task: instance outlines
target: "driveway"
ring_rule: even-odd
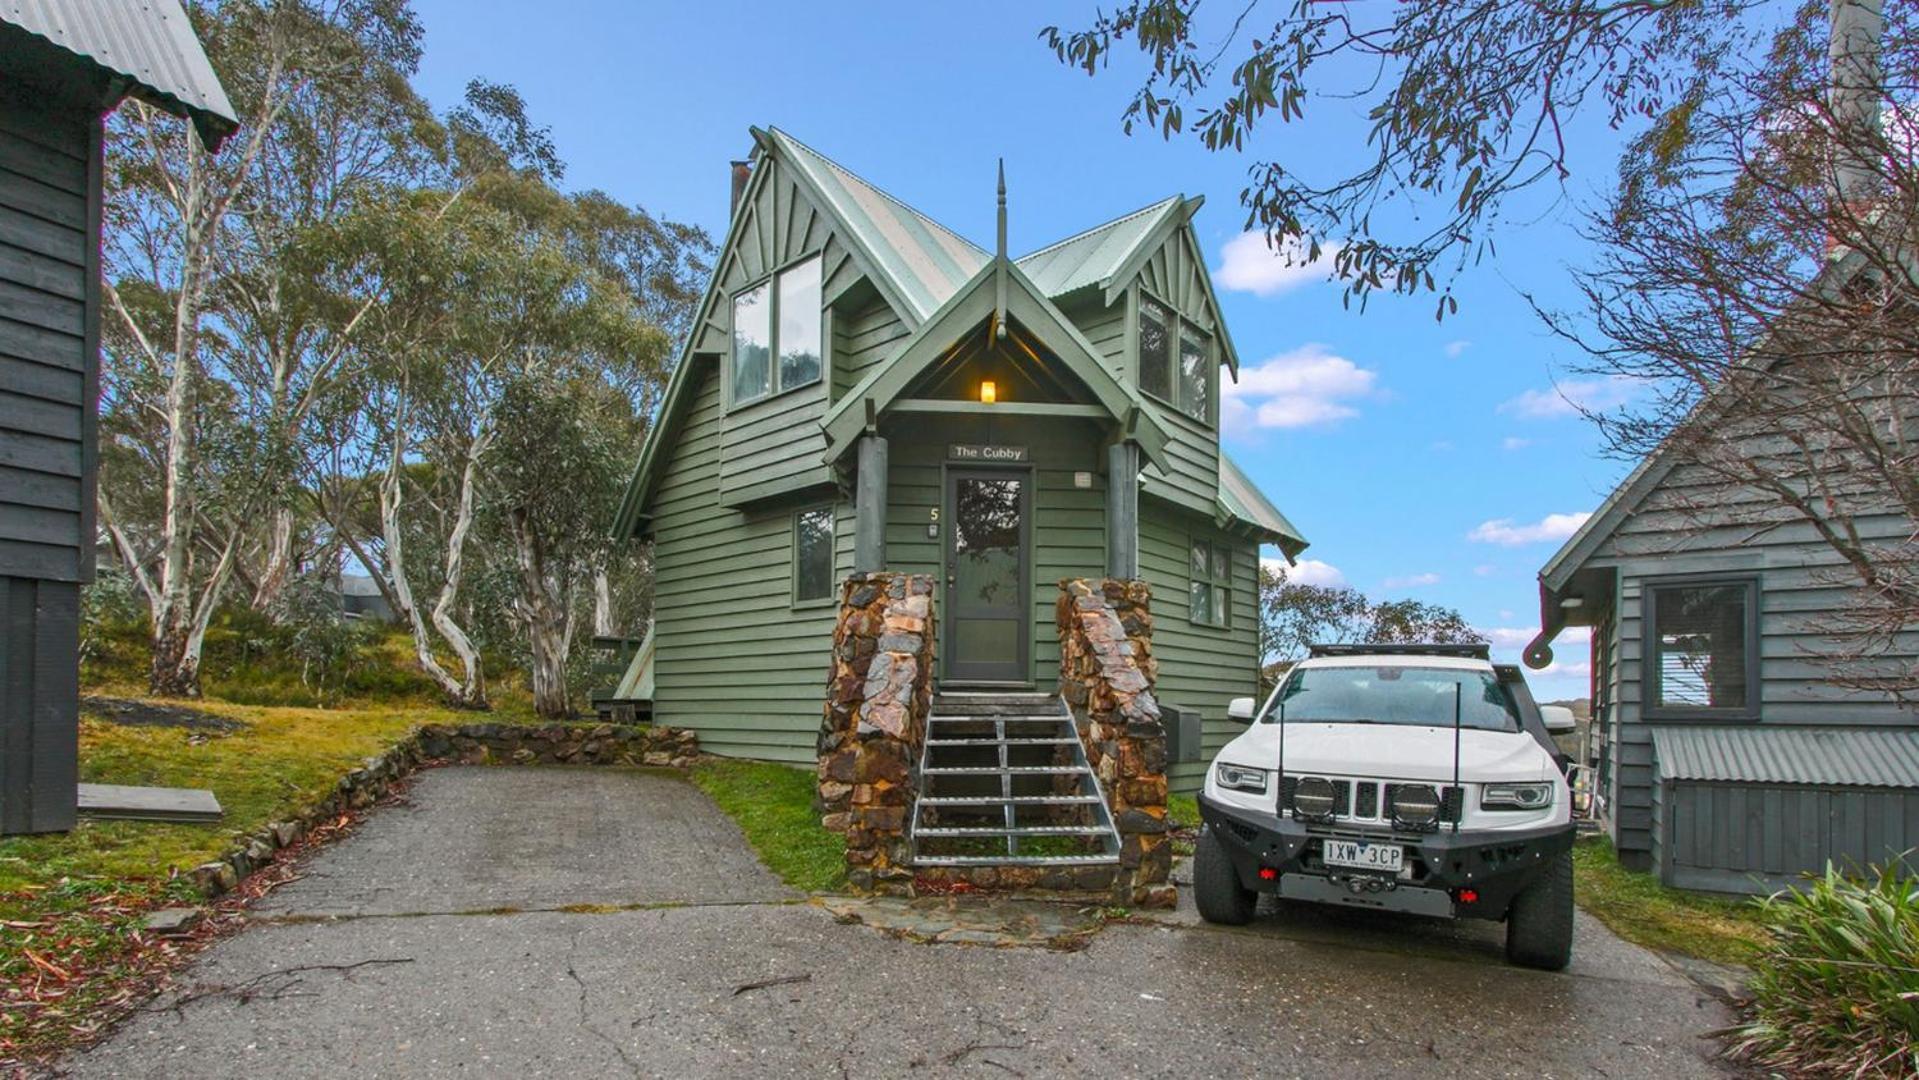
[[[254,926],[208,950],[181,978],[182,991],[128,1020],[107,1042],[68,1063],[73,1075],[143,1077],[417,1076],[784,1075],[1369,1075],[1680,1076],[1716,1074],[1704,1032],[1729,1022],[1724,1009],[1661,961],[1581,919],[1576,967],[1565,975],[1512,970],[1499,959],[1497,928],[1337,913],[1291,912],[1234,932],[1200,925],[1184,912],[1151,924],[1108,926],[1080,952],[913,943],[845,922],[791,894],[758,864],[733,825],[694,788],[673,777],[622,771],[499,768],[430,770],[415,781],[411,805],[380,810],[354,836],[322,852],[260,909]]]

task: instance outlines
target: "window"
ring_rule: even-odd
[[[1211,424],[1212,386],[1215,372],[1208,335],[1197,326],[1172,314],[1167,307],[1148,297],[1141,296],[1139,310],[1139,385],[1144,392],[1171,403],[1182,412],[1201,423]]]
[[[1395,665],[1335,664],[1308,668],[1295,668],[1259,718],[1260,722],[1317,722],[1446,727],[1458,726],[1478,730],[1516,732],[1521,729],[1517,709],[1507,690],[1492,673],[1474,670]]]
[[[801,511],[795,515],[794,536],[794,573],[793,596],[795,603],[821,601],[831,599],[834,579],[834,515],[832,507],[819,507]]]
[[[1224,544],[1194,540],[1190,549],[1190,621],[1197,624],[1223,627],[1228,625],[1230,615],[1231,549]]]
[[[1648,583],[1646,588],[1647,680],[1650,686],[1648,717],[1680,717],[1753,718],[1757,716],[1758,688],[1757,580],[1697,579]]]
[[[816,256],[792,266],[761,283],[735,294],[733,305],[733,363],[732,402],[737,405],[820,381],[822,371],[822,301],[821,260]]]

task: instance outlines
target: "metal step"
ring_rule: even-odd
[[[1055,796],[1003,796],[925,796],[917,800],[917,805],[938,807],[1025,805],[1052,805],[1095,804],[1103,801],[1099,796],[1085,795]]]
[[[923,827],[918,830],[918,835],[928,837],[968,837],[1017,836],[1102,836],[1106,830],[1101,827],[1073,826],[1025,826],[1003,827],[949,826]]]
[[[1069,745],[1077,742],[1077,738],[1031,737],[984,738],[960,737],[949,739],[929,739],[927,745],[936,747],[989,746],[1004,746],[1013,747],[1030,746]]]
[[[917,855],[914,861],[915,865],[922,866],[1084,866],[1117,865],[1117,857],[1113,855],[1035,856],[1021,855],[950,856],[934,855]]]
[[[1092,775],[1090,768],[1084,765],[1058,766],[1020,766],[1002,765],[998,766],[964,766],[922,767],[921,775],[944,775]]]

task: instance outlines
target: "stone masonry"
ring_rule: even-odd
[[[854,574],[843,585],[818,750],[818,794],[823,826],[845,835],[848,882],[854,889],[899,892],[911,887],[906,834],[918,785],[916,771],[931,703],[935,630],[931,575],[877,572]]]
[[[1168,838],[1165,730],[1154,692],[1158,664],[1151,651],[1150,587],[1143,580],[1062,579],[1055,613],[1060,645],[1060,689],[1073,711],[1089,761],[1099,779],[1121,839],[1120,870],[1113,887],[1115,899],[1141,906],[1172,906],[1176,894],[1169,881],[1173,851]]]

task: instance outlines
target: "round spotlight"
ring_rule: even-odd
[[[1390,808],[1393,818],[1400,823],[1417,827],[1429,827],[1437,822],[1440,805],[1439,794],[1433,786],[1419,784],[1393,785],[1390,796]]]
[[[1320,819],[1333,817],[1336,802],[1336,790],[1332,782],[1324,778],[1310,777],[1299,780],[1295,789],[1293,799],[1295,815],[1303,818]]]

